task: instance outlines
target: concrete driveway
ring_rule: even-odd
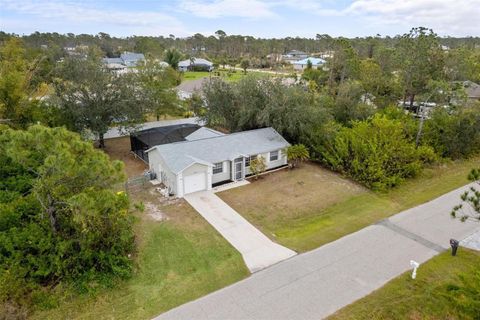
[[[184,198],[234,247],[240,252],[247,266],[252,273],[258,271],[295,255],[295,252],[272,241],[229,206],[211,191],[202,191],[194,193],[188,194]]]
[[[307,253],[299,255],[256,273],[244,280],[160,315],[157,319],[320,319],[326,317],[332,313],[379,288],[392,279],[410,269],[410,259],[422,263],[449,247],[449,238],[463,239],[480,229],[480,223],[471,221],[463,223],[450,217],[451,208],[459,202],[459,196],[468,185],[429,202],[401,213]],[[421,264],[418,273],[422,272]]]

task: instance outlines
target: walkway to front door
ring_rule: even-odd
[[[252,225],[211,191],[202,191],[185,195],[185,199],[233,246],[240,252],[247,266],[252,273],[258,271],[295,255],[295,252],[272,241]]]

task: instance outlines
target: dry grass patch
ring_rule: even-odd
[[[466,178],[472,167],[480,167],[480,156],[468,160],[445,163],[425,169],[417,178],[408,180],[400,186],[384,193],[378,193],[370,191],[353,182],[314,164],[307,164],[298,169],[274,172],[248,185],[218,193],[219,196],[272,239],[296,251],[308,251],[358,230],[401,211],[426,202],[468,183]]]
[[[307,163],[299,168],[292,170],[283,170],[262,176],[258,180],[250,179],[252,183],[243,187],[228,190],[217,194],[225,201],[249,220],[261,228],[263,232],[272,237],[277,238],[276,231],[296,220],[303,219],[314,216],[320,211],[341,202],[350,197],[368,192],[365,188],[328,170],[314,163]]]
[[[148,165],[140,159],[135,157],[130,151],[130,139],[128,135],[124,137],[114,138],[105,140],[105,147],[104,151],[109,155],[112,160],[119,160],[124,162],[125,166],[124,170],[128,178],[143,174],[144,171],[148,169]]]

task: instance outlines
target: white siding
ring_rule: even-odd
[[[156,173],[157,179],[163,183],[163,184],[169,188],[169,193],[177,194],[177,176],[172,172],[170,170],[166,165],[163,159],[158,151],[155,149],[148,153],[149,157],[149,166],[150,170]]]
[[[270,161],[270,153],[265,153],[259,154],[259,156],[263,156],[265,158],[267,166],[267,170],[276,168],[287,164],[287,158],[283,150],[278,150],[278,156],[279,154],[278,160],[274,161]],[[246,175],[252,174],[251,173],[248,166],[245,170],[246,171]]]
[[[230,161],[223,161],[223,171],[222,173],[214,174],[212,176],[212,184],[218,183],[219,182],[231,180],[231,165]]]

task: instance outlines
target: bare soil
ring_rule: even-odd
[[[134,155],[130,150],[130,138],[127,136],[123,137],[110,139],[105,140],[105,147],[104,151],[109,155],[112,160],[119,160],[124,162],[125,166],[124,170],[128,178],[136,176],[142,175],[145,170],[148,170],[148,165],[139,158]]]

